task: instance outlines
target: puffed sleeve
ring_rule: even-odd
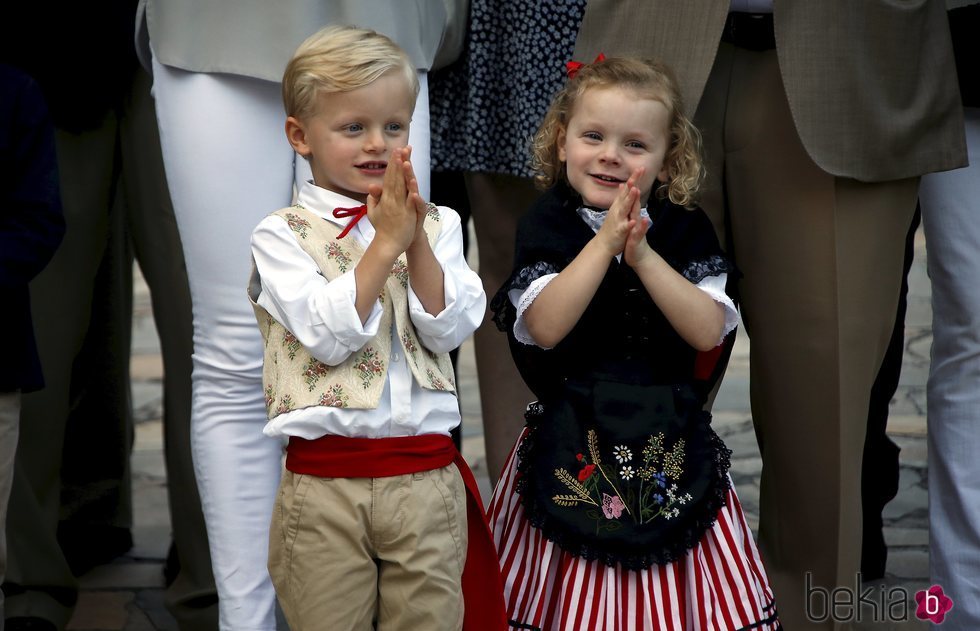
[[[278,216],[269,216],[262,220],[253,233],[251,243],[253,263],[253,278],[250,284],[253,300],[290,331],[313,356],[329,365],[338,365],[377,334],[381,316],[381,305],[376,301],[366,322],[362,323],[355,307],[356,287],[353,269],[330,282],[323,276],[316,263],[297,243],[287,223]]]

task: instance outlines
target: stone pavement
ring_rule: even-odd
[[[68,628],[80,631],[125,630],[129,631],[176,630],[176,624],[163,607],[163,565],[169,538],[169,517],[166,499],[166,475],[162,454],[161,406],[162,366],[146,288],[137,274],[132,364],[133,396],[136,413],[136,438],[132,460],[135,508],[133,537],[136,545],[128,554],[81,577],[82,590],[77,610]],[[900,495],[885,509],[886,539],[890,548],[886,580],[875,590],[901,587],[910,593],[928,586],[928,533],[926,485],[925,390],[931,339],[930,287],[925,272],[924,238],[917,234],[915,263],[911,272],[904,361],[899,390],[891,403],[889,433],[902,449]],[[751,526],[756,527],[758,512],[758,483],[761,463],[752,427],[748,389],[748,339],[740,335],[714,408],[714,425],[733,452],[731,472]],[[485,464],[480,409],[471,342],[465,343],[460,354],[459,379],[463,417],[464,454],[477,476],[486,499],[490,491]],[[876,623],[857,626],[863,629],[926,629],[925,625],[912,621],[906,624]]]

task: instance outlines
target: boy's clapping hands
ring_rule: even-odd
[[[427,206],[418,191],[418,184],[410,161],[411,147],[406,146],[392,151],[381,186],[371,185],[366,201],[368,216],[376,231],[375,239],[380,241],[398,255],[406,251],[423,233],[422,226]]]

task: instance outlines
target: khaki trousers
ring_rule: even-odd
[[[815,623],[807,618],[805,584],[807,572],[814,587],[853,586],[861,555],[861,466],[870,392],[893,330],[903,268],[903,245],[916,205],[918,178],[890,182],[864,183],[826,173],[811,160],[798,137],[781,80],[775,51],[753,52],[721,44],[694,121],[703,132],[709,180],[703,205],[744,277],[738,282],[743,320],[751,341],[750,367],[752,412],[762,456],[759,543],[775,592],[780,616],[787,629],[833,628],[834,622]]]
[[[384,478],[323,478],[284,471],[274,507],[270,535],[269,570],[281,606],[292,631],[370,631],[458,630],[462,627],[463,606],[460,582],[467,548],[466,501],[463,481],[455,464],[440,469]]]

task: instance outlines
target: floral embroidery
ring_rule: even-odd
[[[343,408],[347,407],[349,399],[348,395],[344,391],[342,386],[337,384],[330,386],[329,390],[322,395],[319,402],[319,405],[332,407]]]
[[[359,357],[355,368],[360,375],[362,386],[365,390],[369,388],[374,378],[383,374],[384,370],[384,366],[377,350],[371,347],[366,347]]]
[[[276,414],[279,415],[287,413],[293,410],[293,403],[291,395],[287,394],[282,397],[276,410]]]
[[[602,508],[604,516],[608,519],[614,519],[620,517],[625,506],[619,496],[611,496],[605,493],[603,495]]]
[[[311,227],[308,221],[297,215],[292,213],[285,213],[284,217],[287,221],[288,226],[303,239],[306,239],[308,235],[307,230]]]
[[[431,202],[427,204],[427,216],[436,221],[441,221],[441,217],[437,207],[435,204]]]
[[[326,247],[326,254],[329,259],[335,259],[341,273],[346,273],[352,261],[351,255],[343,248],[335,242],[330,242]]]
[[[623,463],[627,462],[632,459],[632,453],[626,445],[622,445],[614,447],[613,453],[618,463]]]
[[[690,493],[681,493],[676,482],[684,474],[685,440],[679,439],[669,450],[664,448],[664,433],[650,436],[642,448],[639,459],[634,460],[634,452],[629,445],[616,445],[610,450],[618,466],[603,463],[596,431],[591,429],[587,435],[587,454],[581,453],[576,454],[579,470],[575,476],[566,468],[555,469],[555,475],[572,493],[553,496],[552,500],[559,506],[568,507],[586,505],[586,515],[596,521],[596,532],[617,530],[621,526],[617,520],[625,515],[638,524],[649,523],[659,518],[668,520],[680,516],[680,507],[692,500]]]
[[[427,368],[426,373],[427,377],[432,388],[438,390],[447,390],[446,385],[442,381],[435,373],[431,368]]]
[[[264,394],[265,404],[267,411],[272,411],[272,405],[275,399],[275,393],[273,387],[270,385],[266,387]]]
[[[300,348],[301,344],[293,334],[287,330],[284,334],[282,342],[287,351],[287,354],[290,360],[294,360],[297,352]]]
[[[409,275],[407,264],[403,260],[399,258],[395,262],[390,273],[390,275],[398,279],[403,288],[407,288]]]
[[[401,341],[406,351],[414,356],[418,352],[418,348],[415,343],[412,336],[407,329],[400,336]]]
[[[303,375],[308,387],[308,391],[313,392],[319,379],[325,375],[330,371],[330,367],[322,362],[311,357],[304,368]]]

